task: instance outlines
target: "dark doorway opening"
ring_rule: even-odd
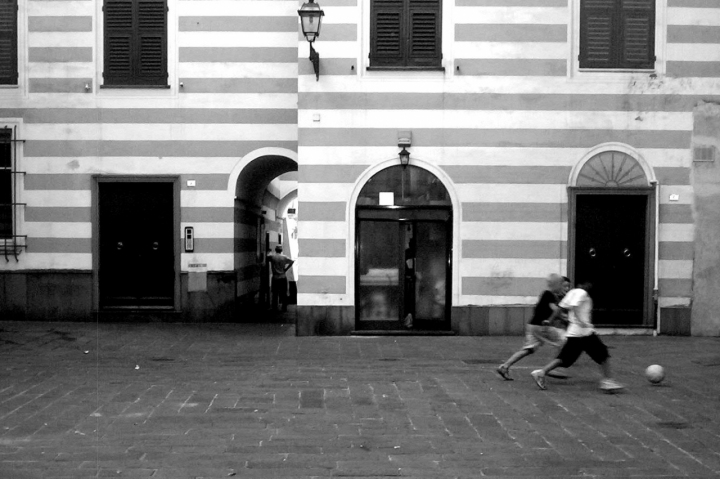
[[[119,181],[119,182],[98,182],[99,248],[99,296],[101,308],[172,308],[174,304],[175,278],[174,211],[174,182],[149,182]]]
[[[593,322],[599,326],[625,327],[650,325],[649,306],[650,251],[648,239],[650,235],[649,193],[643,192],[639,194],[578,194],[574,196],[575,208],[574,269],[572,273],[574,281],[589,281],[594,285],[590,293],[594,303]]]

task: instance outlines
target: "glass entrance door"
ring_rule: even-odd
[[[358,222],[358,278],[357,283],[358,329],[393,330],[397,329],[438,330],[448,329],[447,299],[449,278],[449,221],[426,221],[417,219],[378,220],[362,219]]]

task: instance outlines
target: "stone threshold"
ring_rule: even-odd
[[[353,336],[454,336],[457,334],[453,331],[423,330],[355,330],[350,333]]]

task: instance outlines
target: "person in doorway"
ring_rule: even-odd
[[[415,310],[416,269],[416,243],[415,238],[411,238],[405,251],[404,286],[404,310],[406,314],[403,320],[403,326],[408,329],[412,328],[413,324],[413,317]]]
[[[275,246],[275,254],[267,256],[270,263],[272,272],[271,292],[272,294],[271,298],[272,310],[277,311],[279,302],[283,311],[287,311],[287,293],[288,287],[287,272],[294,262],[294,261],[282,254],[283,249],[281,245]]]
[[[526,326],[525,342],[522,348],[515,353],[496,369],[497,373],[505,380],[513,380],[509,371],[511,366],[523,358],[532,354],[544,344],[548,344],[557,348],[561,347],[564,341],[562,331],[548,324],[549,320],[555,316],[558,309],[559,298],[563,295],[563,277],[554,273],[548,276],[546,289],[541,294],[536,304],[533,316]],[[556,371],[552,377],[566,379],[566,375]]]
[[[607,348],[595,331],[592,322],[592,315],[593,303],[589,293],[592,286],[590,282],[579,282],[576,288],[569,291],[557,306],[568,313],[569,324],[566,334],[566,340],[557,357],[541,369],[532,371],[531,375],[540,389],[546,389],[545,377],[558,366],[570,367],[584,351],[599,365],[602,376],[600,383],[600,388],[608,393],[619,390],[624,387],[612,378],[609,360],[610,356]]]

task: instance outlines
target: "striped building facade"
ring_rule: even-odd
[[[296,189],[297,148],[297,4],[289,1],[211,1],[167,0],[158,12],[165,12],[166,78],[161,86],[125,88],[107,84],[105,6],[112,2],[83,0],[11,0],[17,4],[17,83],[0,86],[0,128],[12,128],[15,136],[17,181],[13,193],[16,238],[0,239],[4,255],[0,264],[2,314],[6,318],[50,320],[88,320],[100,313],[122,318],[129,313],[156,311],[164,319],[205,321],[238,319],[237,303],[258,300],[265,253],[279,241],[283,223],[275,211],[283,196]],[[123,251],[138,237],[150,241],[155,251],[169,250],[162,280],[169,285],[156,302],[114,299],[103,305],[104,284],[119,283],[117,296],[139,295],[123,291],[127,283],[141,282],[156,269],[148,257],[102,258],[111,234],[125,234],[129,239],[113,242],[111,250]],[[103,191],[116,184],[120,195],[137,195],[127,183],[144,183],[171,206],[159,217],[169,225],[158,243],[147,237],[148,226],[138,219],[114,217],[112,209],[103,212]],[[206,285],[189,286],[192,268],[207,273]],[[185,251],[185,227],[193,227],[194,251]],[[102,279],[109,266],[122,278]],[[160,193],[162,182],[171,184],[167,193]]]
[[[398,166],[398,138],[411,133],[410,164],[425,170],[442,182],[452,202],[452,219],[447,328],[461,334],[520,334],[549,272],[573,275],[582,254],[575,223],[583,219],[577,193],[623,193],[617,184],[587,183],[588,171],[602,177],[603,157],[614,154],[633,162],[641,173],[637,192],[646,195],[643,280],[638,295],[644,295],[644,313],[636,328],[621,328],[626,331],[718,335],[720,322],[710,311],[718,302],[707,294],[701,307],[693,291],[717,287],[717,267],[711,266],[702,275],[693,260],[702,250],[705,260],[716,265],[720,255],[708,236],[718,231],[705,220],[703,231],[695,232],[696,224],[720,205],[717,192],[704,191],[705,209],[694,208],[698,179],[717,185],[713,162],[693,162],[693,148],[702,144],[718,150],[717,111],[707,106],[720,101],[720,6],[714,0],[659,0],[655,2],[655,61],[652,70],[593,70],[579,67],[579,2],[563,0],[455,0],[442,2],[442,71],[371,68],[371,0],[323,0],[324,24],[315,48],[321,56],[319,82],[307,57],[307,44],[301,40],[299,71],[299,210],[300,258],[298,334],[346,333],[362,328],[360,287],[369,271],[361,269],[358,198],[367,182],[385,169]],[[620,330],[612,319],[603,322],[611,330]]]
[[[715,0],[655,0],[653,69],[594,70],[579,67],[580,10],[575,0],[447,0],[440,3],[442,69],[391,70],[371,68],[372,0],[320,0],[325,16],[316,48],[321,57],[319,81],[308,58],[308,44],[298,31],[297,2],[274,0],[166,0],[165,50],[167,81],[150,89],[107,85],[108,45],[105,5],[123,0],[2,0],[17,3],[17,82],[0,85],[0,128],[12,132],[12,235],[0,239],[6,261],[0,260],[0,307],[4,318],[50,320],[89,320],[101,316],[126,318],[140,312],[163,312],[162,319],[235,321],[253,313],[268,280],[263,263],[269,248],[291,236],[282,217],[289,202],[298,199],[297,332],[303,335],[374,331],[363,320],[362,278],[372,276],[363,263],[361,235],[364,214],[387,214],[365,206],[369,185],[398,166],[399,138],[411,137],[409,171],[442,185],[443,205],[424,204],[414,224],[437,223],[433,208],[445,211],[447,260],[441,330],[461,334],[520,334],[548,273],[575,274],[585,247],[578,238],[584,199],[643,197],[641,315],[632,325],[607,323],[610,330],[717,335],[720,251],[713,240],[720,232],[717,162],[720,89],[720,7]],[[617,161],[633,168],[632,182],[618,188],[603,171]],[[121,255],[139,236],[153,252],[128,259]],[[170,289],[154,294],[152,273],[159,271]],[[401,306],[391,304],[393,323],[402,329]],[[152,254],[170,249],[158,267]],[[192,228],[193,243],[187,252],[186,228]],[[138,283],[145,293],[125,287]]]

